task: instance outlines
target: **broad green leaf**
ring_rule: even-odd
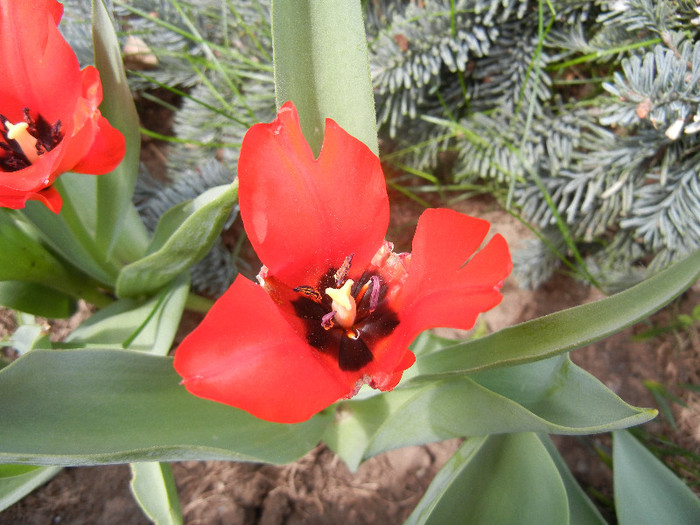
[[[118,272],[118,267],[105,261],[96,244],[94,226],[96,214],[96,177],[82,174],[64,173],[54,184],[63,197],[63,206],[60,214],[54,214],[39,202],[28,202],[23,213],[41,234],[44,243],[74,266],[94,279],[109,286],[114,286]]]
[[[430,331],[425,331],[418,335],[410,346],[410,348],[416,357],[420,357],[435,352],[439,351],[447,347],[455,344],[455,340],[442,337],[436,335]]]
[[[186,274],[176,279],[165,289],[156,296],[144,301],[129,298],[120,300],[96,313],[85,321],[68,336],[65,342],[97,345],[104,347],[113,345],[120,348],[150,352],[156,355],[166,355],[170,349],[178,328],[189,290],[189,281]]]
[[[700,523],[700,500],[690,489],[628,432],[624,431],[613,432],[613,471],[616,514],[620,525],[654,525],[658,524],[671,525],[687,525]]]
[[[147,462],[145,463],[134,463],[130,465],[132,473],[132,479],[130,484],[131,490],[137,502],[148,517],[158,525],[178,525],[183,523],[175,483],[170,465],[166,463]]]
[[[140,295],[156,290],[187,270],[205,256],[219,236],[237,198],[237,181],[230,185],[212,188],[196,198],[174,207],[164,214],[161,218],[145,257],[123,268],[117,281],[117,294],[121,297]]]
[[[110,124],[122,133],[126,140],[126,154],[120,165],[111,173],[96,178],[97,192],[96,242],[101,254],[106,260],[110,258],[114,249],[116,256],[126,262],[137,259],[146,249],[148,238],[145,228],[139,218],[132,203],[133,192],[136,181],[140,159],[140,142],[139,119],[125,74],[119,45],[110,16],[102,0],[93,0],[92,28],[95,64],[100,73],[103,91],[103,100],[100,106],[101,113],[109,120]],[[123,228],[128,234],[128,238],[124,239],[121,234]],[[120,239],[126,242],[117,244]]]
[[[241,410],[195,397],[179,384],[180,378],[173,369],[171,358],[124,350],[77,349],[73,350],[36,350],[18,359],[0,371],[0,461],[47,465],[86,465],[148,461],[165,461],[218,459],[285,463],[297,459],[315,446],[332,416],[330,410],[316,416],[307,422],[295,425],[276,424],[260,420]]]
[[[462,375],[489,368],[506,366],[534,361],[564,353],[604,338],[647,317],[668,303],[683,292],[700,277],[700,249],[692,255],[630,289],[593,303],[578,306],[507,328],[485,337],[451,346],[418,359],[416,363],[405,375],[405,379],[423,380]]]
[[[621,422],[631,417],[637,422],[624,425],[629,426],[643,422],[656,416],[656,410],[632,408],[592,375],[572,362],[567,355],[524,365],[495,370],[489,370],[473,374],[470,378],[483,387],[516,402],[546,420],[563,428],[574,428],[588,427],[591,431],[600,432],[608,430],[605,425],[615,422]],[[642,416],[643,421],[638,420],[638,416]]]
[[[539,437],[554,462],[564,484],[567,494],[570,515],[569,520],[570,525],[606,525],[606,522],[594,504],[586,494],[576,480],[559,452],[548,436],[540,435]]]
[[[322,441],[342,459],[351,472],[356,472],[362,462],[369,457],[365,454],[374,433],[376,433],[389,413],[389,406],[371,397],[367,402],[354,402],[350,404],[340,404],[337,410],[335,419],[326,429]],[[391,395],[396,398],[396,393]]]
[[[0,281],[0,305],[10,309],[17,310],[48,318],[68,318],[76,311],[77,305],[75,300],[69,296],[51,288],[40,284],[15,281]]]
[[[1,512],[21,499],[32,491],[52,478],[60,472],[61,467],[41,467],[26,465],[0,465],[0,512]]]
[[[564,525],[569,524],[569,512],[566,490],[556,467],[546,449],[534,433],[522,433],[468,439],[455,453],[433,480],[421,501],[406,521],[406,525],[423,524],[434,524],[438,525],[464,523],[475,525],[513,524]]]
[[[31,227],[20,220],[14,220],[13,215],[9,214],[4,210],[0,210],[0,239],[2,239],[2,249],[0,249],[0,281],[19,281],[33,283],[49,287],[74,297],[83,297],[90,299],[97,295],[93,284],[87,276],[82,275],[54,255],[42,243]]]
[[[470,377],[459,377],[408,388],[399,388],[391,392],[362,401],[343,402],[341,416],[328,428],[324,439],[348,464],[351,469],[356,468],[360,444],[366,444],[362,459],[396,448],[452,438],[527,431],[561,434],[589,434],[622,428],[646,422],[656,415],[656,411],[635,408],[627,404],[596,379],[564,357],[546,361],[486,372]],[[342,433],[344,426],[354,430],[346,435]],[[343,418],[356,418],[357,422],[349,423]]]
[[[68,280],[72,277],[65,266],[41,244],[41,242],[3,210],[0,210],[0,237],[2,241],[2,250],[0,250],[0,281],[14,280],[47,284],[56,280]]]
[[[42,467],[30,465],[12,464],[0,464],[0,479],[15,477],[19,476],[36,471]]]
[[[349,133],[366,144],[374,153],[378,154],[377,130],[366,40],[360,0],[272,0],[272,29],[277,107],[289,100],[293,101],[299,111],[301,128],[314,153],[318,154],[321,147],[326,118],[332,118]]]

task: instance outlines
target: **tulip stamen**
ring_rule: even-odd
[[[351,292],[351,288],[355,282],[351,279],[347,279],[341,288],[326,288],[325,292],[332,300],[331,308],[335,313],[335,321],[342,327],[348,329],[352,327],[355,322],[357,311],[356,302]]]
[[[374,312],[378,305],[381,286],[380,279],[376,274],[371,277],[372,289],[370,296],[370,302],[369,311],[370,313]]]
[[[28,132],[29,124],[26,122],[21,122],[14,124],[7,120],[3,123],[7,131],[6,136],[8,140],[15,140],[24,155],[30,163],[34,163],[38,158],[37,143],[37,139]]]
[[[321,323],[322,327],[326,330],[333,328],[334,324],[333,319],[335,316],[337,312],[335,311],[331,311],[323,316],[321,320]]]
[[[339,269],[335,272],[334,277],[336,281],[336,286],[338,287],[342,286],[346,279],[349,272],[354,254],[349,254],[345,259],[343,263]]]

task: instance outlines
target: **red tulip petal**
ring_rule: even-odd
[[[21,1],[0,2],[0,53],[3,58],[3,81],[0,87],[0,112],[15,122],[21,120],[24,106],[40,113],[50,122],[61,119],[64,126],[69,127],[70,123],[64,120],[72,113],[75,101],[81,90],[80,68],[76,56],[56,27],[63,7],[54,0],[36,0],[31,2]],[[21,100],[20,107],[10,107],[7,102],[12,99]]]
[[[380,364],[370,375],[370,387],[384,391],[391,391],[400,381],[404,371],[412,366],[416,360],[415,355],[407,348],[411,341],[406,338],[402,338],[402,333],[400,332],[387,341],[387,351],[383,352],[381,356],[377,356],[376,363]],[[381,365],[384,365],[384,370],[379,369]]]
[[[499,235],[495,235],[487,245],[474,255],[489,230],[489,222],[445,209],[429,209],[420,217],[414,239],[408,277],[402,294],[400,315],[401,323],[400,328],[410,334],[411,339],[425,329],[436,327],[448,327],[468,329],[473,326],[479,313],[489,310],[501,301],[500,288],[513,267],[506,241]]]
[[[53,187],[49,187],[37,192],[18,191],[4,188],[0,188],[0,207],[4,207],[12,209],[21,209],[25,207],[28,200],[36,200],[42,202],[54,213],[59,213],[62,206],[62,199],[58,191]]]
[[[98,70],[92,66],[88,66],[81,71],[82,88],[80,97],[76,99],[72,119],[73,136],[64,138],[64,155],[56,171],[60,172],[71,171],[82,173],[99,174],[109,173],[117,166],[123,157],[125,150],[125,140],[121,133],[113,128],[105,118],[101,116],[98,107],[102,99],[102,88]]]
[[[314,285],[330,266],[338,269],[348,255],[355,254],[351,272],[361,272],[381,245],[388,224],[389,208],[384,178],[378,158],[361,142],[350,135],[329,118],[326,122],[324,141],[319,158],[315,159],[301,131],[296,108],[289,102],[280,109],[277,119],[271,123],[254,125],[247,133],[242,144],[238,167],[240,207],[246,231],[258,255],[271,274],[292,288],[302,284]]]
[[[64,144],[59,143],[58,146],[49,152],[40,156],[35,163],[22,170],[11,172],[4,172],[0,171],[0,193],[4,194],[7,191],[40,191],[52,184],[60,173],[56,169],[63,156],[63,152]]]
[[[354,388],[339,370],[335,373],[319,356],[317,351],[308,345],[285,320],[275,304],[261,287],[240,276],[226,293],[218,300],[200,325],[187,337],[176,351],[174,365],[188,391],[197,396],[241,408],[262,419],[283,423],[296,423],[306,420],[334,402],[351,394]]]
[[[111,172],[119,165],[123,158],[125,153],[126,142],[124,137],[121,132],[112,127],[104,117],[99,116],[96,126],[97,130],[90,150],[85,154],[79,162],[69,170],[74,172],[98,175],[105,174]]]
[[[57,189],[52,186],[50,186],[39,192],[30,195],[28,200],[37,200],[43,203],[51,211],[57,214],[59,213],[62,207],[62,199]]]

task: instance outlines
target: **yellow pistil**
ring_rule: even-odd
[[[351,288],[354,284],[353,280],[348,279],[340,289],[328,288],[324,291],[332,300],[332,309],[335,313],[335,321],[342,327],[347,329],[352,327],[355,321],[356,315],[356,302],[351,293]]]
[[[38,154],[36,146],[37,139],[28,132],[28,124],[25,122],[21,122],[17,124],[13,124],[6,120],[4,124],[7,130],[7,136],[8,140],[15,140],[17,142],[30,163],[34,163],[38,158]]]

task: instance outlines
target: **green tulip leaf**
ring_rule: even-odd
[[[349,133],[366,144],[374,153],[378,154],[377,129],[366,39],[360,0],[273,0],[271,9],[276,97],[278,107],[290,99],[298,109],[302,131],[315,154],[320,152],[326,118],[331,118]]]
[[[442,337],[439,336],[430,331],[425,331],[418,335],[410,346],[411,350],[417,358],[442,350],[447,347],[455,344],[455,340]]]
[[[38,283],[47,285],[58,280],[67,280],[71,278],[67,269],[60,260],[42,245],[41,241],[20,223],[16,221],[4,210],[0,210],[0,236],[3,245],[0,251],[0,281],[12,280]]]
[[[183,523],[178,497],[171,467],[168,463],[146,462],[144,463],[131,463],[132,478],[130,487],[136,501],[147,516],[155,523],[159,525],[179,525]]]
[[[356,472],[362,462],[369,457],[366,453],[373,436],[381,427],[383,422],[387,418],[392,407],[400,407],[402,400],[410,400],[412,392],[397,390],[389,394],[374,396],[365,401],[354,401],[350,403],[340,403],[337,408],[336,417],[327,428],[321,440],[343,460],[350,471]],[[379,399],[390,395],[388,403]],[[432,441],[428,438],[425,442]]]
[[[473,438],[466,441],[443,467],[433,480],[419,504],[406,521],[406,525],[468,523],[472,525],[515,524],[564,525],[569,524],[569,510],[566,490],[556,467],[546,449],[535,434],[524,433]]]
[[[32,465],[12,464],[0,464],[0,480],[24,475],[35,471],[41,467]]]
[[[158,355],[166,355],[169,351],[178,328],[189,290],[189,281],[186,274],[177,278],[165,289],[156,296],[144,301],[128,298],[122,299],[99,311],[85,321],[68,336],[66,343],[92,344],[104,347],[113,345],[117,348],[145,351]]]
[[[41,202],[29,201],[23,212],[40,233],[43,242],[71,264],[92,278],[109,286],[113,286],[118,272],[118,267],[105,261],[94,240],[94,224],[96,213],[96,177],[72,173],[65,173],[53,184],[61,193],[63,200],[62,212],[57,215],[49,210]]]
[[[596,507],[578,483],[559,452],[548,436],[540,435],[539,437],[548,452],[554,463],[564,484],[567,494],[569,509],[569,521],[570,525],[608,525]]]
[[[217,240],[237,198],[237,183],[212,188],[196,198],[176,206],[166,212],[161,218],[145,257],[123,268],[117,281],[117,295],[121,297],[134,296],[156,291],[177,276],[185,272],[205,256]]]
[[[173,369],[171,358],[126,350],[73,349],[69,350],[35,350],[21,357],[0,371],[0,461],[44,465],[88,465],[145,461],[214,460],[260,461],[281,464],[296,460],[315,446],[333,415],[328,411],[300,424],[288,425],[266,422],[238,409],[198,398],[190,394],[179,383],[181,379]]]
[[[43,239],[32,225],[27,223],[22,214],[12,214],[0,208],[0,239],[2,239],[2,248],[0,252],[0,281],[17,281],[31,283],[48,287],[73,297],[83,297],[98,304],[104,299],[95,292],[94,284],[86,276],[81,274],[50,251],[43,243]],[[55,302],[51,298],[47,302]],[[49,211],[52,216],[57,216]]]
[[[618,431],[613,433],[613,466],[615,505],[619,525],[684,525],[700,523],[700,499],[677,477],[627,431]]]
[[[593,303],[578,306],[507,328],[482,338],[455,344],[420,358],[412,368],[407,371],[404,380],[420,381],[468,374],[478,370],[536,361],[567,352],[604,338],[646,318],[682,293],[700,277],[700,249],[692,255],[630,289]]]
[[[61,467],[42,467],[27,465],[6,465],[0,465],[0,513],[24,497],[38,487],[51,479],[61,471]]]
[[[107,118],[111,125],[120,131],[126,139],[126,153],[121,163],[112,173],[96,177],[96,201],[97,211],[95,231],[95,237],[100,254],[107,260],[113,255],[122,262],[132,261],[141,257],[148,243],[148,235],[132,203],[132,198],[137,176],[140,159],[140,139],[139,119],[125,74],[119,45],[112,21],[103,0],[93,0],[92,28],[95,65],[99,71],[103,90],[103,100],[100,106],[101,113]]]
[[[356,468],[360,461],[391,449],[452,438],[528,431],[559,434],[590,434],[623,428],[648,421],[656,415],[656,411],[636,408],[627,404],[596,379],[563,356],[546,361],[485,372],[469,377],[459,377],[408,388],[398,388],[391,392],[360,401],[342,402],[339,416],[327,430],[323,440],[346,461],[351,469]],[[352,429],[346,435],[345,428]]]
[[[17,310],[39,316],[56,319],[69,317],[75,313],[77,306],[76,300],[67,295],[41,284],[15,281],[0,281],[0,305],[10,309]]]

